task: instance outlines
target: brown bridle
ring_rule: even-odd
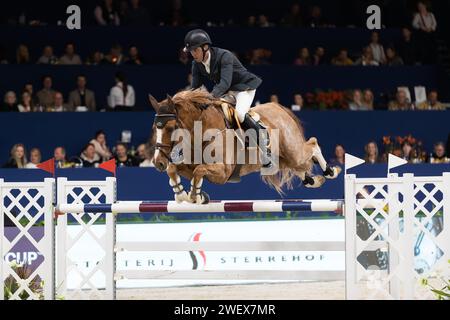
[[[175,128],[178,128],[178,117],[176,113],[172,114],[173,113],[169,113],[165,114],[157,114],[155,115],[154,124],[158,129],[163,129],[168,121],[173,120],[175,120],[177,124]],[[173,162],[171,157],[170,154],[173,148],[175,142],[174,140],[171,144],[157,143],[155,143],[155,150],[159,150],[167,160],[171,163]],[[163,148],[169,148],[169,152],[167,153],[165,152]]]

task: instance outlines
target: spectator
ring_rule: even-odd
[[[97,50],[98,51],[94,51],[89,57],[86,62],[87,65],[99,65],[104,64],[107,62],[102,52]]]
[[[135,103],[135,94],[134,90],[132,86],[128,84],[125,74],[121,72],[117,72],[115,76],[116,85],[111,88],[109,97],[109,104],[110,108],[114,111],[131,111]]]
[[[25,45],[22,44],[18,46],[16,53],[16,63],[19,64],[29,64],[30,62],[30,56],[28,47]]]
[[[60,58],[59,63],[63,65],[81,65],[82,61],[79,55],[75,53],[75,47],[74,43],[67,43],[65,47],[65,54]]]
[[[82,153],[80,155],[80,159],[81,157],[83,167],[88,167],[86,168],[93,167],[98,167],[98,166],[101,162],[101,160],[99,156],[95,151],[95,147],[92,143],[88,143],[83,149]]]
[[[294,97],[294,103],[291,107],[291,110],[294,111],[301,111],[302,107],[303,109],[304,102],[303,97],[299,94],[295,94]]]
[[[405,91],[401,90],[397,90],[396,96],[395,100],[390,102],[387,108],[391,111],[404,111],[411,110],[412,108],[411,103],[409,102]]]
[[[443,142],[439,142],[434,145],[434,151],[431,156],[429,160],[430,163],[433,164],[437,164],[450,163],[450,158],[446,156],[446,152],[444,143]]]
[[[137,149],[136,159],[139,164],[139,167],[154,167],[153,163],[152,163],[148,148],[146,144],[140,144]]]
[[[44,47],[42,54],[42,56],[38,59],[37,64],[51,64],[53,65],[58,63],[59,62],[57,57],[54,55],[52,46],[51,46],[48,45]]]
[[[386,64],[389,66],[400,66],[404,65],[404,63],[401,57],[398,56],[396,50],[392,47],[388,47],[386,50]]]
[[[427,33],[436,31],[437,26],[437,22],[433,13],[428,11],[428,9],[426,5],[423,1],[418,1],[417,6],[418,12],[415,13],[412,25],[415,29],[420,30]]]
[[[19,109],[17,104],[17,100],[15,92],[11,91],[7,91],[4,97],[4,103],[1,108],[0,111],[3,112],[19,112]]]
[[[322,27],[326,26],[326,23],[324,19],[322,14],[322,10],[320,6],[316,5],[315,5],[311,8],[308,20],[308,26],[313,28]]]
[[[139,165],[137,161],[132,157],[128,155],[128,150],[127,146],[123,143],[117,143],[116,145],[115,152],[116,166],[119,167],[124,167],[122,166],[131,167],[137,166]]]
[[[374,95],[372,91],[368,89],[367,89],[365,90],[364,91],[362,101],[362,110],[373,110],[374,108]]]
[[[9,62],[7,58],[6,47],[0,44],[0,64],[8,64]]]
[[[253,15],[252,15],[248,17],[247,20],[247,27],[256,27],[256,17]]]
[[[301,66],[311,65],[311,59],[309,49],[305,47],[305,48],[300,49],[299,52],[298,57],[295,59],[294,64],[295,65],[303,65]]]
[[[346,49],[341,49],[339,52],[338,56],[332,59],[332,64],[336,66],[348,66],[353,65],[353,61],[348,57],[348,50]]]
[[[252,50],[252,55],[250,60],[250,64],[253,65],[265,65],[270,64],[271,52],[272,51],[265,49],[260,48]]]
[[[70,108],[75,111],[85,111],[96,112],[96,106],[95,93],[92,91],[86,88],[87,81],[85,75],[77,75],[77,89],[70,92],[69,97],[69,101],[68,103]]]
[[[171,11],[170,20],[169,24],[174,27],[186,25],[187,23],[187,13],[183,5],[181,0],[172,0],[171,7]]]
[[[262,14],[258,16],[258,26],[263,28],[268,27],[273,27],[274,25],[273,23],[269,22],[269,21],[266,15]]]
[[[413,148],[411,144],[407,141],[404,141],[401,148],[402,148],[402,153],[401,157],[405,160],[409,161],[407,162],[412,162]]]
[[[64,147],[60,146],[59,146],[54,149],[54,156],[55,164],[56,168],[66,168],[71,167],[74,165],[73,164],[67,161],[66,155],[66,151]]]
[[[290,9],[290,12],[285,15],[282,20],[282,25],[290,27],[299,27],[303,26],[303,22],[301,14],[300,5],[297,3],[293,3]]]
[[[369,47],[372,53],[373,59],[374,60],[380,65],[385,64],[386,62],[386,57],[385,52],[383,47],[379,42],[379,33],[377,32],[372,32],[371,39],[371,41],[368,47]]]
[[[38,99],[36,95],[34,93],[34,89],[32,84],[31,83],[27,83],[24,85],[23,92],[27,92],[31,96],[32,104],[34,108],[33,111],[36,111],[36,106],[38,103]]]
[[[110,64],[115,65],[120,65],[124,63],[124,57],[122,53],[122,47],[118,44],[116,44],[112,46],[112,47],[109,54],[105,57],[105,61]]]
[[[25,91],[22,93],[21,100],[18,106],[18,110],[21,112],[33,112],[34,110],[34,105],[30,95],[27,91]]]
[[[366,47],[363,49],[363,53],[362,55],[355,63],[355,65],[370,66],[379,66],[379,63],[374,59],[371,48],[370,47]]]
[[[90,144],[94,145],[95,151],[99,157],[102,161],[102,162],[107,161],[111,159],[112,155],[106,143],[106,135],[104,131],[101,130],[96,132],[95,137],[95,138],[90,141]]]
[[[25,168],[28,162],[26,156],[25,146],[22,144],[15,144],[12,148],[10,154],[10,158],[8,162],[2,167],[6,168]]]
[[[438,101],[438,92],[435,90],[433,90],[429,92],[428,96],[428,100],[423,102],[418,105],[417,109],[420,110],[446,110],[446,108],[442,103]]]
[[[118,12],[113,2],[113,0],[103,0],[102,3],[95,8],[94,13],[95,19],[98,25],[103,26],[110,25],[119,26],[120,24],[120,20]]]
[[[437,22],[433,13],[428,11],[427,7],[423,1],[418,1],[417,6],[418,12],[414,16],[412,24],[413,28],[417,30],[420,52],[422,59],[423,63],[436,63],[436,53],[437,55],[436,47],[435,32],[437,28]]]
[[[32,148],[30,151],[30,162],[27,163],[25,167],[28,168],[37,168],[37,166],[40,162],[41,164],[41,151],[37,148]]]
[[[380,157],[379,156],[378,146],[377,146],[376,142],[372,141],[365,146],[365,158],[364,158],[367,164],[371,164],[380,163],[382,162]]]
[[[125,16],[125,24],[131,26],[146,26],[150,24],[150,16],[146,8],[142,7],[139,0],[131,0],[130,3],[131,7],[127,10],[127,12]]]
[[[55,92],[54,97],[54,105],[46,109],[48,110],[45,111],[50,112],[65,112],[72,111],[66,103],[64,103],[64,98],[61,92]]]
[[[321,65],[325,64],[325,51],[323,47],[317,47],[313,56],[312,63],[315,66]]]
[[[349,104],[349,110],[354,111],[358,111],[363,110],[362,94],[361,90],[354,90],[352,96],[352,100]]]
[[[276,94],[272,94],[270,97],[270,102],[279,104],[279,99],[277,95]]]
[[[401,57],[405,65],[412,65],[416,64],[418,47],[417,46],[416,42],[412,37],[412,33],[410,29],[406,27],[402,29],[402,39],[398,45],[400,57]]]
[[[143,63],[143,61],[136,46],[131,46],[129,49],[129,57],[127,58],[125,63],[127,64],[136,65],[142,65]]]
[[[450,133],[448,136],[446,150],[446,154],[449,158],[450,156]]]
[[[179,51],[178,60],[185,66],[191,66],[190,64],[189,53],[185,52],[182,47]]]
[[[43,89],[42,89],[38,92],[37,93],[38,102],[39,106],[41,106],[46,110],[51,107],[54,106],[55,102],[54,103],[54,98],[56,91],[52,89],[52,80],[51,76],[47,75],[42,78],[43,82]]]
[[[332,166],[338,166],[344,169],[345,163],[345,149],[343,145],[341,144],[337,144],[335,147],[334,156],[335,157],[329,160],[329,165]]]
[[[129,9],[128,1],[126,0],[122,0],[116,1],[118,0],[112,0],[117,2],[118,2],[118,10],[119,20],[120,20],[122,25],[126,24],[126,16]]]

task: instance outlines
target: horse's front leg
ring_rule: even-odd
[[[177,203],[180,203],[184,201],[189,201],[189,197],[182,184],[181,183],[181,177],[178,175],[177,170],[175,165],[171,164],[170,164],[167,170],[167,173],[169,177],[169,183],[174,193],[174,198]]]
[[[190,201],[194,203],[201,204],[205,204],[209,202],[209,197],[206,192],[202,191],[201,187],[203,182],[204,176],[208,175],[208,179],[215,183],[224,184],[227,180],[227,171],[224,164],[203,164],[196,167],[193,172],[193,177],[191,181],[191,189],[189,195]]]

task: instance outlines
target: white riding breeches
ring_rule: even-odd
[[[239,121],[242,123],[244,121],[246,113],[249,111],[252,105],[256,91],[257,90],[249,90],[245,91],[229,91],[228,93],[234,96],[236,100],[236,109]]]

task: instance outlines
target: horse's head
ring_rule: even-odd
[[[172,99],[168,94],[167,98],[159,103],[153,96],[149,95],[149,100],[156,113],[153,125],[153,133],[151,143],[155,150],[154,154],[152,159],[156,169],[160,171],[165,171],[171,161],[170,155],[175,142],[171,140],[172,134],[178,127],[178,117],[176,108]]]

